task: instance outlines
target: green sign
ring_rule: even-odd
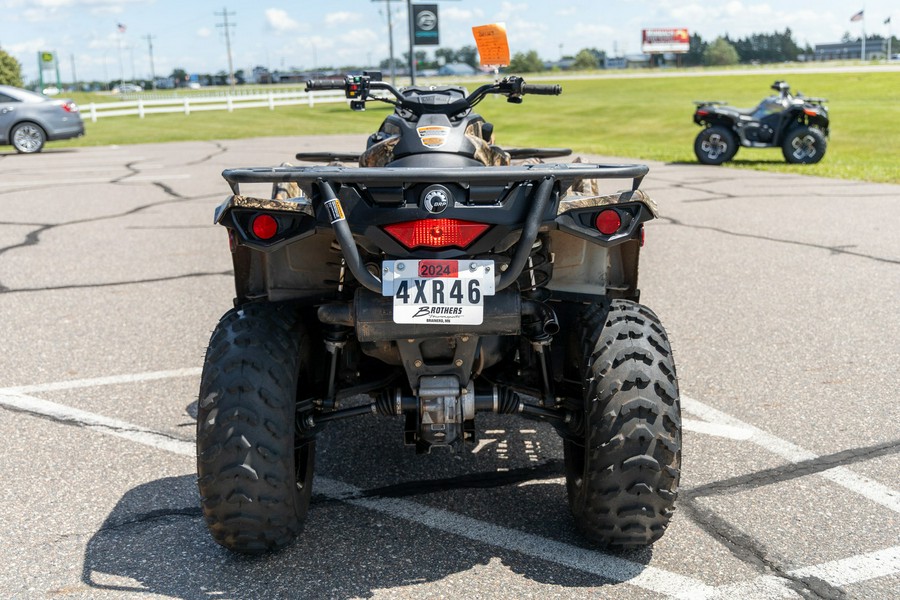
[[[41,52],[40,55],[41,62],[46,63],[52,63],[55,61],[54,52]]]

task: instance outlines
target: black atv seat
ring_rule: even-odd
[[[754,114],[757,109],[756,107],[750,108],[739,108],[727,106],[719,106],[715,108],[720,112],[733,115],[737,117],[742,116],[750,116]]]

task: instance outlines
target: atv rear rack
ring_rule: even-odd
[[[501,167],[418,168],[406,167],[350,167],[328,166],[243,168],[226,170],[221,174],[229,183],[235,195],[240,194],[239,187],[240,183],[325,182],[344,184],[399,184],[403,183],[454,182],[464,184],[481,184],[520,181],[535,181],[550,178],[568,186],[577,179],[633,179],[632,190],[636,190],[649,169],[646,165],[613,165],[582,163],[542,163],[540,164]]]
[[[608,165],[581,163],[563,163],[559,164],[541,164],[505,167],[408,168],[374,167],[370,168],[327,166],[228,169],[222,175],[229,183],[234,194],[240,195],[240,183],[274,183],[295,182],[315,183],[318,187],[321,200],[328,212],[333,230],[348,268],[359,283],[371,291],[380,294],[382,289],[381,280],[367,270],[360,257],[354,238],[333,184],[360,184],[364,185],[453,182],[463,184],[499,184],[513,182],[531,181],[535,183],[535,190],[517,249],[506,271],[496,276],[495,289],[499,292],[515,282],[525,266],[557,182],[568,188],[578,179],[632,179],[632,191],[636,191],[649,169],[646,165]]]

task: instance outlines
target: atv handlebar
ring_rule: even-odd
[[[561,95],[562,90],[561,86],[557,84],[550,85],[536,84],[522,84],[522,94],[549,95]]]
[[[306,92],[318,90],[343,90],[347,98],[355,101],[350,105],[357,110],[363,110],[366,100],[375,99],[388,102],[415,111],[417,106],[407,102],[402,92],[393,86],[380,80],[380,74],[371,75],[365,72],[362,76],[347,76],[343,78],[307,80],[305,88]],[[563,89],[557,84],[526,84],[522,78],[517,76],[507,76],[499,81],[481,86],[466,98],[455,103],[458,110],[464,110],[472,107],[489,94],[500,94],[506,96],[509,102],[521,103],[521,96],[528,94],[541,95],[560,95]],[[385,90],[395,97],[396,101],[370,96],[371,90]]]
[[[346,79],[317,79],[315,80],[307,80],[305,91],[322,90],[344,90],[346,87]]]

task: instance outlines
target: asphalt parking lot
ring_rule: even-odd
[[[402,444],[402,422],[381,417],[335,423],[319,438],[313,503],[302,538],[275,555],[253,558],[230,555],[208,537],[197,501],[193,437],[199,372],[209,334],[233,300],[231,265],[225,230],[212,224],[213,209],[229,192],[219,173],[226,167],[278,165],[298,151],[359,149],[364,136],[284,138],[55,150],[27,156],[0,152],[0,439],[4,440],[0,463],[0,598],[854,598],[900,598],[900,375],[900,186],[687,165],[654,164],[642,187],[659,203],[663,218],[649,225],[641,265],[642,301],[655,310],[670,333],[679,374],[685,430],[681,494],[669,532],[649,550],[614,553],[593,548],[578,537],[567,511],[560,441],[549,427],[518,419],[479,416],[482,443],[465,454],[417,456]]]

